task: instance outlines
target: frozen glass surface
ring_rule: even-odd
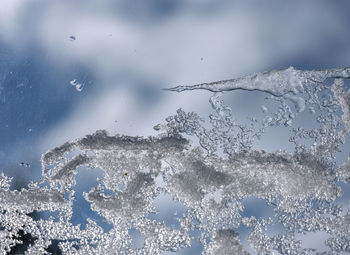
[[[36,1],[3,0],[0,10],[0,254],[346,254],[350,252],[350,150],[349,143],[350,121],[350,46],[348,32],[350,20],[347,10],[350,6],[347,1],[296,1],[292,3],[247,1],[98,1]]]

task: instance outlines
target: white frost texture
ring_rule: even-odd
[[[181,109],[153,128],[160,133],[154,137],[135,137],[120,135],[110,135],[105,131],[101,130],[78,140],[67,142],[41,156],[42,176],[41,180],[20,191],[10,189],[11,179],[1,174],[0,179],[0,251],[4,255],[21,242],[21,236],[28,236],[32,241],[25,250],[25,254],[49,254],[51,245],[57,246],[61,254],[166,254],[178,252],[192,245],[195,238],[202,246],[202,254],[350,254],[350,218],[349,201],[342,203],[336,202],[345,195],[340,186],[350,182],[350,159],[348,155],[340,160],[337,156],[346,143],[350,129],[350,92],[346,83],[350,76],[350,68],[315,71],[303,71],[290,67],[283,70],[260,73],[236,79],[189,86],[180,86],[166,90],[177,91],[204,89],[214,93],[209,100],[214,113],[207,118]],[[84,197],[94,211],[113,227],[107,231],[91,218],[84,228],[71,223],[75,194],[77,169],[100,169],[105,173],[97,181],[98,185],[84,193]],[[234,90],[256,91],[266,94],[268,103],[278,105],[274,108],[263,105],[263,117],[250,119],[242,124],[235,118],[232,109],[223,103],[223,96]],[[183,205],[184,212],[173,216],[179,224],[175,227],[148,216],[157,212],[153,202],[161,196],[166,196]],[[267,152],[254,146],[272,128],[286,129],[290,134],[286,139],[294,146],[292,151],[281,149]],[[275,212],[269,217],[246,216],[243,201],[250,198],[260,199]],[[320,232],[326,236],[324,243],[308,248],[301,240],[301,235]],[[309,109],[316,124],[309,128],[295,123],[305,109]],[[134,247],[131,235],[132,230],[145,238],[140,246]],[[242,226],[250,231],[242,241],[239,230]],[[46,212],[50,217],[32,217],[33,213]],[[277,233],[268,230],[273,226],[279,226]]]

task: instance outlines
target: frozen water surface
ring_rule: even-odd
[[[20,242],[20,235],[29,235],[31,241],[24,253],[29,254],[45,254],[55,245],[63,254],[156,254],[186,251],[193,245],[202,245],[202,254],[340,254],[350,252],[350,219],[349,202],[342,189],[350,180],[350,158],[347,151],[339,151],[346,143],[350,129],[350,91],[343,82],[350,77],[350,68],[315,71],[303,71],[291,67],[282,70],[259,73],[236,79],[167,89],[173,91],[204,89],[213,92],[209,100],[213,113],[209,116],[203,116],[180,109],[153,128],[160,134],[152,137],[141,137],[109,134],[103,129],[74,141],[69,141],[48,151],[41,158],[42,176],[40,182],[32,182],[26,189],[10,190],[11,179],[3,174],[0,178],[0,238],[0,249],[4,254]],[[72,218],[76,196],[75,191],[77,173],[98,169],[103,171],[85,192],[80,192],[92,210],[102,218],[106,224],[87,217],[85,227],[73,224]],[[264,104],[259,106],[260,116],[251,116],[243,122],[234,117],[239,108],[230,109],[229,102],[223,102],[223,93],[237,93],[233,90],[257,91],[266,97]],[[276,127],[287,130],[286,142],[292,144],[293,150],[282,148],[271,150],[256,147],[256,143]],[[255,211],[246,201],[258,201],[272,212],[270,217]],[[319,235],[325,240],[323,246],[299,239],[306,235]],[[299,125],[304,113],[314,120],[314,126]],[[49,217],[31,217],[36,212],[48,213]],[[79,89],[80,84],[74,79],[71,84]],[[241,243],[240,232],[245,234],[246,239]],[[169,206],[165,208],[159,200],[166,201]],[[339,162],[338,157],[341,153],[345,160]],[[345,199],[348,204],[336,202]],[[171,213],[166,216],[161,209]]]

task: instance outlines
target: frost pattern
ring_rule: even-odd
[[[42,157],[42,178],[40,182],[30,184],[28,188],[18,191],[10,189],[11,179],[2,174],[0,178],[0,250],[4,254],[20,243],[20,235],[30,235],[32,242],[26,250],[25,254],[47,254],[49,247],[56,243],[63,254],[159,254],[165,251],[177,251],[190,246],[193,239],[192,231],[200,231],[199,240],[203,246],[203,254],[249,254],[240,241],[238,228],[242,226],[251,230],[246,240],[257,254],[336,254],[350,253],[350,210],[335,202],[342,194],[339,182],[350,182],[350,157],[341,164],[337,163],[336,155],[345,142],[350,129],[350,92],[344,84],[344,79],[350,78],[350,68],[319,71],[300,71],[291,67],[283,70],[267,72],[231,80],[168,89],[174,91],[204,89],[215,92],[209,100],[214,112],[209,117],[210,128],[198,114],[180,109],[164,123],[153,127],[161,133],[156,137],[135,137],[120,135],[110,135],[105,131],[101,130],[78,140],[68,142],[47,152]],[[85,172],[95,168],[103,170],[104,174],[97,186],[84,193],[84,198],[91,204],[91,209],[103,217],[113,227],[107,232],[92,219],[87,219],[88,223],[84,228],[71,223],[75,194],[76,176],[78,168]],[[239,123],[234,117],[232,111],[222,100],[222,92],[236,89],[255,90],[270,94],[268,99],[278,105],[276,110],[261,106],[264,116],[261,120],[251,117],[247,123]],[[164,222],[151,219],[150,215],[157,213],[153,202],[163,194],[168,195],[185,206],[186,212],[176,218],[180,227],[169,226]],[[261,138],[271,127],[290,128],[289,140],[294,146],[294,152],[282,150],[268,152],[254,148],[255,141]],[[275,216],[269,218],[245,217],[243,200],[252,197],[262,199],[274,209]],[[321,231],[330,235],[325,243],[328,247],[328,251],[318,251],[316,247],[304,247],[296,234]],[[318,125],[313,128],[295,127],[293,121],[308,107]],[[130,232],[132,228],[145,237],[141,247],[133,247]],[[272,234],[267,230],[277,222],[284,228],[280,233]],[[33,212],[52,213],[48,219],[31,217]],[[327,85],[327,78],[333,78],[333,85]],[[192,145],[196,139],[200,147]]]

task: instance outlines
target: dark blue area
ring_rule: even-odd
[[[94,80],[90,71],[85,67],[80,64],[74,63],[64,66],[57,62],[53,62],[49,55],[40,48],[30,44],[25,48],[19,50],[15,50],[0,42],[0,55],[1,59],[0,64],[0,169],[5,172],[8,176],[14,177],[12,184],[12,188],[19,189],[25,186],[30,180],[37,181],[41,174],[40,155],[36,146],[41,137],[49,130],[67,116],[72,110],[86,95],[86,91],[79,92],[76,91],[74,87],[69,84],[70,80],[77,79],[87,84],[87,89]],[[31,166],[29,167],[23,167],[22,162]]]
[[[53,63],[49,56],[45,54],[39,49],[32,47],[18,52],[14,51],[7,47],[0,47],[0,54],[3,58],[0,65],[0,150],[6,148],[7,151],[10,146],[31,136],[33,141],[51,127],[57,123],[67,115],[75,104],[85,95],[84,91],[79,93],[68,83],[73,79],[88,80],[93,81],[92,76],[88,69],[83,66],[74,63],[70,66],[60,66],[59,63]]]

